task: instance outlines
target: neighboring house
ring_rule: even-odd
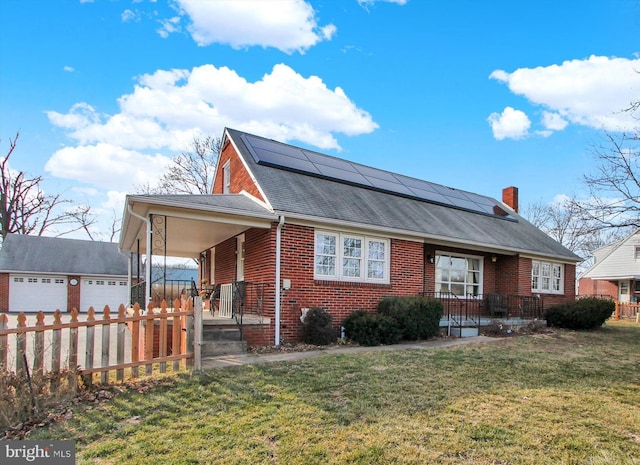
[[[109,304],[111,311],[116,312],[120,304],[128,305],[129,299],[128,270],[129,266],[127,257],[119,252],[117,243],[112,243],[12,234],[5,236],[0,253],[0,311],[23,312],[44,311],[49,313],[58,309],[65,313],[74,308],[84,313],[92,306],[100,313]]]
[[[511,186],[503,190],[503,203],[492,198],[369,167],[227,128],[215,175],[212,195],[127,195],[119,247],[137,254],[200,258],[202,279],[221,285],[239,281],[264,285],[263,312],[270,323],[265,330],[274,343],[297,341],[301,336],[301,315],[304,308],[323,306],[331,313],[336,327],[355,309],[374,310],[381,297],[396,295],[448,295],[458,299],[483,299],[483,295],[495,293],[517,296],[540,296],[545,306],[575,298],[575,266],[581,259],[517,214],[517,189]]]
[[[640,298],[640,229],[626,238],[612,244],[607,245],[593,251],[594,264],[578,279],[578,294],[582,296],[608,296],[621,302],[638,302]]]

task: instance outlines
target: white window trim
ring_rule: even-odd
[[[565,266],[563,263],[548,261],[532,260],[531,277],[531,290],[533,293],[544,294],[564,295],[564,288]],[[549,289],[545,289],[542,287],[543,277],[544,277],[542,273],[543,265],[549,265],[550,269],[549,281]],[[560,267],[559,286],[559,290],[553,289],[554,271],[554,267]],[[539,263],[538,286],[536,289],[533,284],[534,273],[534,264]]]
[[[479,272],[478,295],[481,296],[483,295],[484,267],[484,257],[478,255],[464,254],[445,251],[436,250],[436,257],[441,256],[445,256],[465,259],[479,259]],[[438,289],[438,285],[445,281],[435,281],[435,288]],[[470,285],[465,282],[464,286],[466,292],[466,286]],[[467,294],[465,292],[465,296],[457,296],[460,297],[467,297]]]
[[[229,194],[230,192],[230,181],[231,177],[230,168],[230,160],[228,160],[223,166],[223,194]]]
[[[322,230],[316,230],[314,236],[314,248],[313,261],[314,279],[324,281],[338,281],[364,283],[390,284],[390,269],[391,257],[390,240],[375,236],[369,236],[360,234],[341,232]],[[315,259],[316,261],[316,249],[317,239],[319,235],[336,236],[336,258],[335,275],[318,275],[316,272]],[[360,277],[343,276],[343,244],[345,238],[361,239],[363,245],[362,252]],[[383,242],[385,246],[384,271],[384,276],[382,279],[370,278],[367,275],[368,263],[369,241]]]

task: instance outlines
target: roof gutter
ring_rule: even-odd
[[[143,221],[146,225],[146,257],[147,259],[145,269],[145,298],[151,303],[151,240],[152,242],[151,234],[152,230],[150,217],[145,218],[133,211],[130,203],[127,203],[127,210],[129,214]],[[129,269],[129,287],[132,287],[131,269]]]
[[[281,309],[281,244],[282,228],[285,221],[285,215],[281,215],[277,226],[276,235],[276,242],[275,287],[275,339],[274,343],[276,346],[280,346],[280,331]]]

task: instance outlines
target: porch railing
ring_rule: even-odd
[[[640,303],[636,303],[622,302],[616,301],[614,316],[614,320],[625,319],[637,319],[640,312]]]
[[[479,322],[481,318],[519,319],[541,319],[544,314],[542,297],[534,296],[522,296],[496,293],[473,295],[457,296],[450,293],[436,292],[423,292],[422,296],[434,298],[441,301],[444,307],[444,317],[458,321],[463,319],[472,322]]]

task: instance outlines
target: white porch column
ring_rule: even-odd
[[[277,227],[276,242],[276,259],[275,282],[275,340],[274,342],[276,346],[280,346],[280,330],[281,308],[281,236],[282,226],[284,225],[285,217],[281,216]]]

